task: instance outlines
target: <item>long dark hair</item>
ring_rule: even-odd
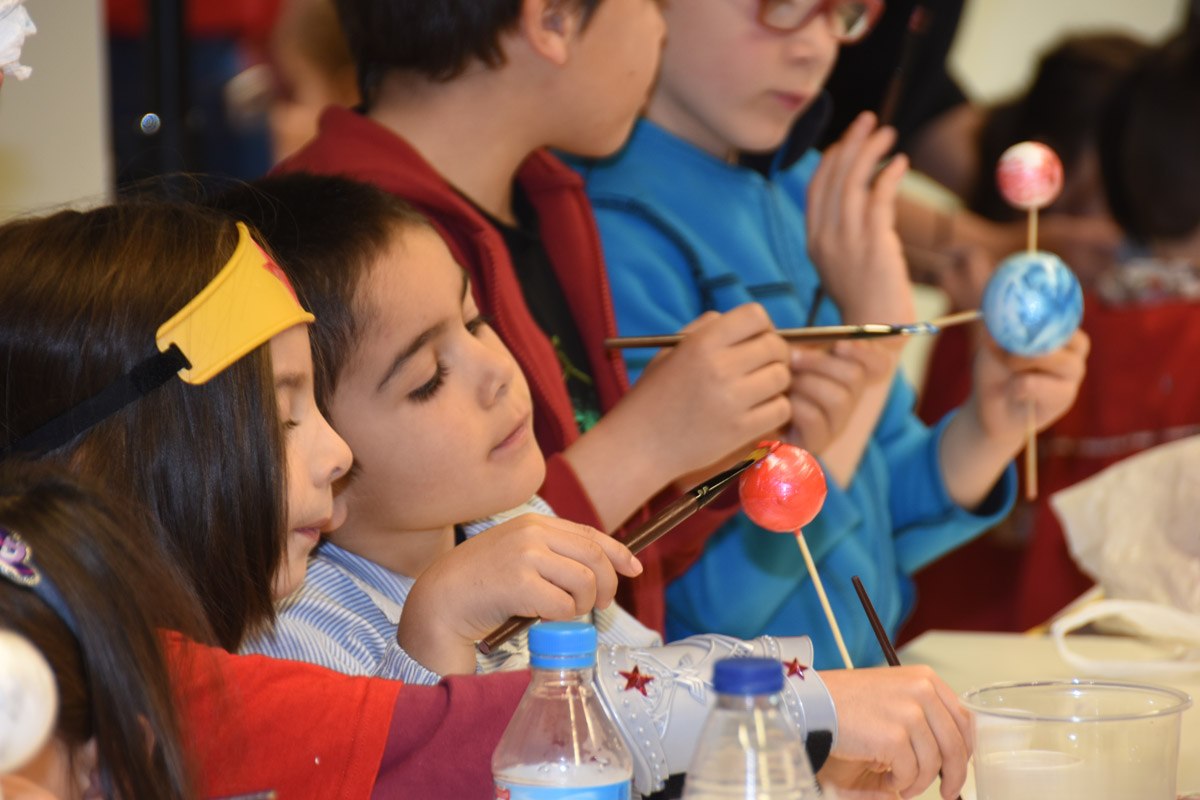
[[[12,462],[0,466],[0,527],[19,536],[30,549],[32,566],[55,585],[79,635],[75,636],[59,614],[32,590],[0,577],[0,624],[26,637],[45,655],[54,672],[61,702],[54,735],[72,751],[95,737],[105,796],[133,800],[189,800],[195,796],[188,760],[184,752],[169,671],[159,632],[172,629],[203,640],[205,627],[194,596],[127,503],[113,503],[60,467]]]
[[[1140,64],[1114,93],[1106,110],[1100,142],[1100,160],[1105,190],[1114,218],[1128,235],[1143,243],[1189,238],[1200,226],[1200,195],[1196,188],[1200,178],[1200,31],[1194,25],[1190,30],[1165,42]]]
[[[225,216],[181,204],[132,201],[86,212],[66,211],[42,218],[15,221],[0,228],[0,449],[93,395],[154,352],[156,329],[208,284],[235,249],[238,232]],[[263,345],[202,386],[193,386],[174,379],[45,456],[71,464],[74,469],[102,480],[109,494],[122,494],[150,509],[155,534],[188,575],[220,644],[234,650],[251,627],[273,619],[272,579],[283,558],[286,521],[284,450],[268,347]]]

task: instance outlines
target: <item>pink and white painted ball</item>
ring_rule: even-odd
[[[1006,201],[1015,207],[1025,210],[1039,209],[1047,206],[1057,198],[1063,187],[1063,166],[1057,154],[1048,146],[1039,142],[1027,141],[1009,147],[1001,156],[998,163],[996,177],[999,190]]]

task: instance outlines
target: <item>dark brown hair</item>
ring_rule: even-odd
[[[317,317],[310,330],[315,370],[315,393],[319,407],[328,417],[328,404],[345,364],[351,359],[368,317],[358,294],[359,286],[395,237],[407,227],[431,225],[426,218],[401,199],[370,184],[343,177],[296,173],[265,178],[227,191],[214,204],[232,217],[253,225],[273,251],[305,307]]]
[[[55,585],[79,633],[78,639],[55,611],[32,590],[0,577],[0,605],[4,610],[2,624],[31,641],[47,659],[54,672],[60,700],[55,736],[73,752],[95,737],[106,796],[128,800],[189,800],[195,796],[188,760],[185,756],[169,670],[159,632],[172,629],[203,640],[204,622],[187,585],[127,503],[114,503],[64,470],[44,465],[10,462],[0,466],[0,527],[18,535],[30,549],[32,566]]]
[[[1116,91],[1105,114],[1105,124],[1100,141],[1100,162],[1106,194],[1115,219],[1130,237],[1145,243],[1189,237],[1200,227],[1200,96],[1200,30],[1193,30],[1165,43],[1143,62]]]
[[[1036,140],[1050,146],[1059,156],[1068,175],[1075,171],[1087,149],[1096,143],[1106,105],[1113,91],[1150,48],[1138,40],[1123,34],[1086,34],[1067,38],[1041,59],[1033,84],[1023,96],[989,109],[979,136],[979,154],[980,174],[969,201],[971,209],[990,219],[1004,221],[1017,219],[1026,213],[1012,207],[1000,194],[995,179],[995,166],[1003,152],[1012,145],[1025,140]]]
[[[448,81],[460,75],[474,59],[493,69],[505,62],[500,37],[517,26],[524,0],[335,0],[348,44],[357,64],[360,92],[368,107],[385,73],[391,69],[406,70],[437,81]],[[581,9],[585,25],[601,0],[562,0],[565,6]]]
[[[90,397],[156,351],[155,330],[208,284],[233,252],[238,237],[234,224],[221,215],[184,205],[135,201],[85,212],[65,211],[47,217],[17,221],[0,227],[0,417],[0,449]],[[282,560],[286,531],[285,456],[268,347],[261,346],[204,385],[193,386],[174,379],[45,456],[103,481],[107,491],[145,505],[152,514],[156,535],[188,575],[220,644],[234,650],[250,628],[273,619],[272,579]]]

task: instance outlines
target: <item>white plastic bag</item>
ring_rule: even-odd
[[[38,31],[23,4],[24,0],[0,0],[0,71],[21,80],[27,79],[33,70],[29,67],[21,64],[19,60],[25,39]]]
[[[1104,600],[1087,605],[1054,621],[1051,626],[1051,634],[1061,658],[1086,674],[1117,678],[1131,677],[1163,679],[1200,672],[1200,616],[1156,603],[1126,600]],[[1068,633],[1099,620],[1117,621],[1122,629],[1150,639],[1164,648],[1165,658],[1134,660],[1110,660],[1087,657],[1071,649]]]
[[[1200,615],[1200,437],[1192,437],[1148,450],[1122,461],[1076,485],[1055,494],[1050,502],[1063,524],[1067,542],[1078,565],[1101,585],[1108,598],[1148,601],[1167,605]]]

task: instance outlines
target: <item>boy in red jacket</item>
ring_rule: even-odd
[[[339,12],[358,66],[365,114],[332,108],[324,113],[317,138],[278,169],[345,174],[369,181],[408,200],[431,219],[469,275],[479,306],[515,357],[531,384],[537,440],[547,457],[547,477],[539,492],[560,516],[612,532],[673,497],[678,488],[771,432],[803,420],[795,437],[812,448],[843,423],[861,388],[867,368],[851,358],[820,354],[806,358],[805,372],[793,378],[790,353],[761,306],[751,304],[695,320],[685,343],[663,354],[630,391],[619,353],[604,348],[604,339],[616,333],[599,238],[580,179],[546,150],[549,146],[586,156],[607,156],[623,143],[654,79],[665,28],[657,0],[459,0],[435,4],[409,0],[338,0]],[[692,563],[708,534],[731,510],[732,497],[721,507],[709,507],[641,556],[646,572],[621,600],[643,622],[662,631],[664,585]]]

